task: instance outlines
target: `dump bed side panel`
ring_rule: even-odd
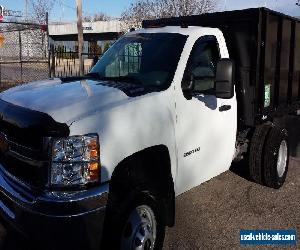
[[[295,26],[295,43],[294,62],[294,66],[293,79],[292,77],[293,81],[292,87],[293,85],[292,92],[292,99],[293,101],[300,100],[300,22],[297,22]]]
[[[286,114],[293,111],[299,107],[299,73],[300,69],[299,65],[300,49],[300,33],[300,25],[299,21],[295,19],[282,14],[264,9],[262,9],[263,13],[263,29],[265,33],[262,33],[262,43],[264,46],[261,53],[260,72],[260,79],[257,84],[258,94],[258,117],[272,117]]]

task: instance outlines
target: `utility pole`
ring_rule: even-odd
[[[28,16],[28,0],[25,0],[25,20],[27,20]]]
[[[83,35],[82,18],[82,0],[76,0],[77,14],[77,21],[78,39],[78,46],[79,64],[79,74],[82,75],[84,74],[83,66],[82,53],[84,40],[83,42]]]

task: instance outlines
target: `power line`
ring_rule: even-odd
[[[76,7],[71,6],[64,3],[63,0],[60,0],[60,3],[61,5],[73,10],[76,12],[77,11]],[[88,15],[92,15],[93,14],[85,11],[81,11],[84,13]]]

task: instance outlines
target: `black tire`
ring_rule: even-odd
[[[257,127],[256,128],[252,137],[250,148],[249,159],[249,170],[250,176],[256,183],[263,184],[263,169],[264,161],[263,163],[264,155],[264,149],[266,138],[269,132],[272,127],[270,124],[264,124]]]
[[[126,227],[127,221],[129,217],[133,210],[142,205],[147,206],[152,210],[157,224],[156,229],[156,237],[154,249],[157,250],[162,249],[164,240],[166,223],[165,221],[165,217],[162,212],[163,211],[162,202],[158,200],[152,195],[147,192],[140,192],[136,194],[131,194],[118,204],[114,204],[115,208],[110,206],[110,211],[108,211],[104,230],[105,230],[101,249],[113,249],[117,250],[121,249],[121,240],[127,229]]]
[[[285,129],[281,129],[277,127],[272,127],[269,133],[265,144],[264,153],[265,157],[264,158],[264,184],[269,187],[277,189],[281,187],[284,183],[287,175],[288,170],[289,158],[289,151],[288,134]],[[287,152],[286,160],[284,161],[286,165],[283,174],[279,174],[277,166],[277,162],[279,157],[279,150],[282,143],[285,143],[286,148]]]

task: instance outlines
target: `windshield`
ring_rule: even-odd
[[[145,86],[164,88],[168,88],[172,81],[186,40],[186,36],[173,33],[129,33],[119,40],[106,52],[92,69],[89,73],[102,79],[128,82]]]

